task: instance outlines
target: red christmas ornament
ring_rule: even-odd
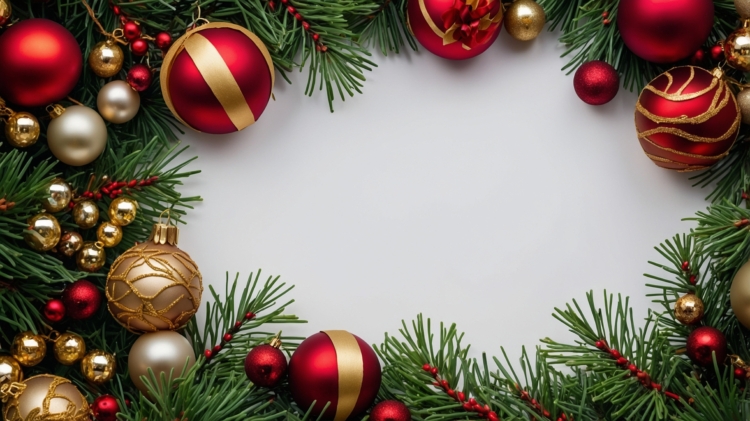
[[[621,0],[618,7],[617,16],[618,29],[626,46],[636,55],[648,61],[659,63],[671,63],[691,56],[708,38],[714,22],[714,6],[712,0]]]
[[[289,365],[289,382],[292,395],[297,404],[303,408],[308,408],[316,401],[312,410],[314,417],[323,413],[323,418],[330,419],[343,420],[361,413],[372,404],[380,387],[381,379],[380,365],[377,356],[371,347],[360,338],[345,331],[324,331],[311,336],[301,343],[291,358]],[[323,409],[328,402],[332,402],[324,414]]]
[[[131,41],[130,45],[131,51],[134,55],[139,56],[145,56],[148,52],[149,46],[147,41],[141,38]]]
[[[695,363],[702,366],[709,366],[713,364],[713,353],[715,353],[715,357],[718,364],[723,364],[727,354],[727,342],[723,333],[715,328],[707,326],[703,326],[694,330],[689,336],[687,340],[687,356]]]
[[[71,33],[59,24],[47,19],[27,19],[19,22],[8,28],[0,38],[0,96],[9,102],[27,107],[44,106],[64,98],[73,88],[81,75],[83,59],[79,45]]]
[[[117,421],[116,415],[120,410],[118,401],[113,395],[101,395],[95,399],[91,407],[92,413],[97,421]]]
[[[153,77],[151,69],[147,65],[138,63],[132,66],[127,75],[127,80],[130,86],[136,91],[141,92],[149,88],[152,82]]]
[[[260,117],[270,98],[275,76],[270,54],[258,37],[241,26],[227,23],[210,23],[190,31],[174,42],[164,59],[161,72],[161,85],[166,103],[177,119],[195,130],[216,134],[235,132],[252,124]]]
[[[591,105],[602,105],[612,100],[616,95],[619,89],[619,76],[614,67],[603,61],[590,61],[580,66],[577,70],[574,77],[574,89],[579,98],[584,102]]]
[[[388,400],[379,403],[371,410],[369,419],[373,421],[411,421],[411,415],[410,411],[406,405],[399,401],[392,400]]]
[[[245,371],[250,381],[259,386],[270,388],[275,387],[279,384],[286,374],[288,366],[287,359],[281,350],[269,344],[262,344],[252,349],[247,356],[245,362]]]
[[[736,99],[727,85],[721,78],[721,72],[717,70],[712,73],[704,69],[692,66],[684,66],[671,69],[653,80],[641,92],[636,106],[635,121],[640,143],[648,157],[652,159],[656,165],[666,168],[686,171],[703,169],[711,166],[726,155],[735,141],[740,125],[741,117]]]
[[[434,54],[443,58],[455,60],[461,60],[474,57],[487,50],[497,37],[501,29],[503,16],[502,5],[499,0],[409,0],[407,7],[408,21],[412,32],[422,46]]]
[[[724,58],[724,49],[722,45],[714,45],[711,49],[710,51],[711,57],[714,61],[717,61]]]
[[[734,370],[734,375],[736,379],[741,380],[745,380],[747,377],[747,372],[745,369],[738,367],[737,366]]]
[[[64,304],[70,317],[75,320],[81,320],[88,319],[96,313],[101,304],[101,292],[94,284],[87,280],[79,280],[68,286],[63,292],[62,299]]]
[[[66,313],[66,309],[64,304],[62,300],[58,299],[50,299],[45,305],[43,309],[43,313],[48,322],[55,323],[60,322],[65,317]]]
[[[166,50],[170,47],[172,42],[172,38],[170,34],[166,32],[161,32],[156,35],[154,43],[158,48],[162,50]]]
[[[129,22],[124,23],[122,28],[123,32],[123,36],[129,41],[133,41],[141,37],[141,27],[137,23],[132,21],[127,21]]]

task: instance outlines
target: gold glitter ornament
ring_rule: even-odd
[[[9,355],[0,355],[0,389],[5,385],[16,382],[20,382],[23,378],[23,372],[21,367],[17,360]]]
[[[59,241],[61,236],[61,228],[56,218],[50,214],[46,213],[41,213],[27,220],[29,225],[27,230],[24,234],[24,239],[31,248],[37,251],[48,251],[55,247]]]
[[[112,201],[108,209],[108,214],[111,222],[116,225],[122,226],[126,226],[132,222],[136,218],[138,205],[136,201],[132,199],[124,197],[118,197]]]
[[[79,362],[86,354],[86,347],[85,342],[81,336],[71,332],[67,332],[62,334],[53,341],[53,351],[55,359],[61,364],[69,366]]]
[[[704,312],[704,304],[699,297],[692,293],[688,293],[678,299],[675,303],[675,309],[674,311],[676,320],[685,325],[692,325],[698,323],[703,318]]]
[[[30,377],[22,382],[13,383],[8,389],[0,390],[0,398],[4,403],[4,421],[88,421],[90,417],[90,408],[85,398],[74,384],[64,378],[47,374]]]
[[[121,227],[110,222],[103,222],[97,230],[97,237],[99,241],[103,244],[105,248],[109,248],[114,247],[121,242],[123,233]]]
[[[79,270],[89,272],[95,272],[102,268],[106,261],[106,255],[103,244],[100,242],[84,242],[83,246],[78,252],[76,256],[76,263]]]
[[[114,356],[112,354],[99,350],[95,350],[88,353],[81,361],[81,371],[84,377],[89,381],[97,385],[101,385],[109,381],[114,377],[116,370],[116,364]]]
[[[74,222],[82,229],[86,229],[94,227],[97,223],[99,219],[99,210],[96,204],[90,200],[84,200],[77,203],[73,209],[72,214]]]
[[[40,363],[45,358],[47,347],[43,337],[30,331],[25,331],[16,335],[11,345],[10,352],[19,364],[26,367],[31,367]]]
[[[95,44],[88,57],[88,63],[94,73],[98,76],[104,78],[111,77],[119,73],[123,66],[124,60],[124,55],[122,50],[113,39],[109,39]]]
[[[58,177],[51,180],[45,190],[45,195],[42,204],[46,211],[52,213],[60,212],[67,209],[73,196],[71,188],[64,179]]]
[[[178,229],[167,220],[166,224],[158,223],[154,225],[151,236],[148,241],[136,245],[118,257],[112,265],[108,276],[105,290],[108,303],[108,308],[113,317],[128,330],[135,333],[153,332],[163,330],[176,330],[184,326],[197,311],[200,305],[203,288],[201,274],[196,264],[189,255],[177,247]]]
[[[507,9],[504,16],[504,21],[507,32],[514,38],[521,41],[527,41],[535,39],[543,30],[546,20],[544,9],[539,4],[532,0],[515,0]]]
[[[33,114],[26,112],[15,112],[8,117],[5,124],[5,136],[11,146],[19,148],[26,148],[36,143],[40,134],[40,125],[37,119]]]
[[[84,241],[82,237],[79,233],[75,232],[64,232],[61,237],[57,245],[57,251],[67,257],[73,257],[82,248]]]

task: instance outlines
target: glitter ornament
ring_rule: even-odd
[[[590,61],[580,66],[577,70],[574,77],[574,89],[579,98],[584,102],[591,105],[601,105],[609,102],[615,97],[619,89],[619,77],[617,71],[609,64],[603,61]]]
[[[62,295],[62,300],[67,310],[67,314],[74,320],[84,320],[93,316],[98,310],[101,305],[101,294],[98,288],[88,280],[81,279],[66,287]]]

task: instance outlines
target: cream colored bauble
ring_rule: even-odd
[[[75,105],[64,109],[57,105],[50,114],[53,118],[47,129],[47,139],[49,148],[56,158],[67,165],[78,166],[89,164],[98,158],[105,149],[107,141],[107,128],[101,116],[95,111],[88,107]]]
[[[743,326],[750,328],[750,262],[746,262],[738,271],[733,279],[730,289],[730,303],[735,316]]]
[[[97,96],[97,108],[102,117],[106,120],[116,124],[122,124],[134,118],[138,112],[140,107],[140,95],[126,82],[121,80],[117,80],[108,83],[102,87]]]
[[[47,374],[32,377],[20,383],[16,383],[17,387],[12,391],[6,391],[3,397],[7,402],[4,406],[4,421],[90,421],[89,406],[85,398],[74,384],[64,378]]]
[[[169,379],[170,373],[173,379],[183,375],[183,369],[189,370],[195,364],[195,357],[193,349],[188,340],[177,332],[169,331],[161,331],[144,334],[137,339],[130,350],[128,358],[128,366],[131,380],[143,394],[148,395],[148,389],[140,376],[150,378],[147,370],[151,369],[158,380],[163,373]]]

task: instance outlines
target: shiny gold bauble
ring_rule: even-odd
[[[750,0],[734,0],[735,9],[739,16],[743,19],[750,19]]]
[[[71,257],[75,256],[78,251],[80,251],[83,245],[84,241],[82,237],[79,233],[75,232],[64,232],[57,246],[57,251],[67,257]]]
[[[88,59],[88,63],[92,70],[97,76],[105,78],[111,77],[117,74],[122,69],[124,61],[124,55],[122,50],[118,44],[112,40],[100,41],[95,45],[89,54]]]
[[[746,262],[738,271],[734,277],[730,289],[730,302],[734,315],[743,326],[750,328],[750,262]]]
[[[0,0],[0,26],[4,25],[10,19],[12,11],[12,7],[10,1],[11,0]]]
[[[78,252],[76,256],[76,263],[79,270],[89,272],[95,272],[102,268],[106,261],[106,253],[103,244],[99,242],[84,242],[83,246]]]
[[[703,318],[704,312],[704,305],[701,299],[693,293],[689,293],[677,299],[675,303],[675,307],[674,311],[676,320],[685,325],[692,325],[698,323]]]
[[[76,105],[63,109],[58,105],[50,115],[54,117],[47,128],[47,139],[50,150],[57,159],[70,166],[80,166],[88,164],[97,159],[105,149],[107,141],[107,131],[106,124],[98,113],[90,108],[83,106]]]
[[[736,30],[729,35],[724,42],[724,51],[726,60],[728,64],[738,70],[745,72],[750,72],[750,28],[744,27]]]
[[[23,378],[23,372],[21,367],[17,360],[11,356],[7,355],[0,355],[0,389],[5,385],[16,382],[20,382]]]
[[[108,209],[108,214],[111,222],[116,225],[122,226],[126,226],[132,222],[136,218],[138,205],[136,201],[132,199],[124,197],[118,197],[112,201]]]
[[[77,203],[73,209],[72,214],[74,222],[82,229],[86,229],[94,227],[97,223],[99,219],[99,210],[95,202],[88,200],[84,200]]]
[[[5,136],[11,146],[19,148],[24,148],[32,145],[36,143],[40,134],[40,125],[37,119],[33,114],[26,112],[15,112],[7,120],[5,124]]]
[[[62,334],[54,341],[53,348],[54,357],[61,364],[69,366],[79,362],[86,354],[86,347],[85,342],[82,337],[74,333],[68,332]]]
[[[105,120],[109,121],[116,124],[122,124],[134,118],[138,112],[140,107],[140,95],[126,82],[121,80],[117,80],[108,83],[101,88],[97,97],[97,107],[99,112]]]
[[[47,374],[43,374],[28,379],[19,384],[18,392],[8,400],[4,407],[4,421],[88,421],[90,416],[90,408],[85,398],[74,384],[64,378]]]
[[[63,179],[59,177],[52,179],[46,188],[44,198],[42,201],[42,205],[48,212],[53,213],[60,212],[67,209],[73,196],[72,190],[69,184]]]
[[[81,371],[85,379],[95,384],[101,385],[107,382],[113,378],[116,372],[116,363],[113,355],[100,350],[95,350],[88,353],[81,361]]]
[[[191,344],[184,336],[172,331],[161,331],[141,335],[134,343],[129,353],[128,362],[130,378],[138,389],[147,396],[149,391],[140,376],[145,376],[150,379],[149,368],[153,371],[156,378],[160,379],[162,374],[169,378],[178,378],[184,374],[183,369],[189,370],[195,364],[195,356]]]
[[[24,234],[24,239],[31,248],[37,251],[48,251],[55,247],[59,241],[61,236],[61,229],[57,220],[53,215],[45,213],[41,213],[28,219],[28,229]]]
[[[25,331],[16,335],[11,345],[10,351],[12,356],[23,366],[27,367],[31,367],[40,363],[45,357],[47,348],[44,338],[30,331]]]
[[[121,227],[110,222],[103,222],[97,230],[97,237],[99,241],[103,244],[105,248],[109,248],[117,246],[121,242],[123,233]]]
[[[534,40],[543,30],[546,20],[544,9],[539,4],[532,0],[515,0],[505,12],[504,19],[506,29],[511,36],[516,39],[522,41]]]

